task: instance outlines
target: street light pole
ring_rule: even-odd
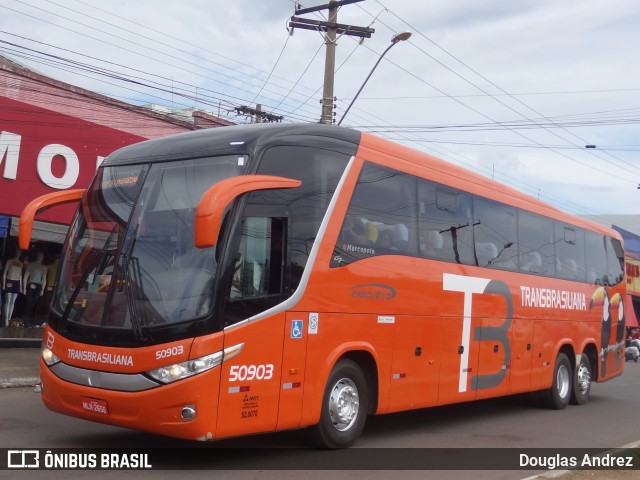
[[[391,40],[391,44],[386,48],[380,56],[368,75],[352,100],[339,121],[336,125],[340,125],[346,116],[355,101],[358,97],[362,90],[382,59],[389,50],[396,44],[401,41],[407,40],[411,37],[412,33],[410,32],[401,32],[401,33],[394,35]]]

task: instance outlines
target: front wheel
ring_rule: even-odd
[[[559,353],[555,363],[554,369],[553,380],[551,388],[542,392],[541,399],[544,406],[551,409],[559,410],[563,409],[568,405],[571,398],[572,386],[572,371],[571,364],[566,354]]]
[[[326,385],[322,403],[320,422],[315,428],[316,437],[321,447],[333,449],[348,447],[354,443],[361,433],[364,427],[368,408],[368,395],[366,379],[358,364],[348,359],[342,359],[336,364],[329,377]]]
[[[590,361],[586,354],[582,353],[580,362],[575,371],[573,378],[573,387],[571,395],[571,404],[578,405],[583,405],[588,401],[590,394],[590,390],[592,382],[592,370]]]

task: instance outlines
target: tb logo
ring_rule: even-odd
[[[444,273],[443,278],[443,290],[463,293],[463,324],[461,344],[461,352],[459,382],[459,393],[466,392],[468,383],[469,356],[472,318],[472,312],[473,294],[488,294],[499,295],[503,297],[507,305],[506,317],[501,326],[481,326],[474,329],[474,341],[495,341],[502,344],[504,353],[503,365],[500,371],[490,374],[478,375],[472,378],[471,389],[476,390],[491,388],[500,384],[506,375],[511,353],[508,332],[512,321],[513,311],[513,302],[511,294],[506,283],[500,280],[495,280],[449,274]]]

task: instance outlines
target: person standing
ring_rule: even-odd
[[[15,258],[8,259],[5,265],[2,277],[2,287],[5,293],[4,316],[6,326],[9,326],[17,296],[22,292],[22,273],[23,265],[20,259],[21,253],[18,249],[14,257]]]
[[[26,302],[25,311],[23,317],[24,327],[35,327],[35,315],[37,312],[37,307],[40,297],[43,295],[46,282],[47,270],[42,262],[44,257],[43,253],[38,252],[36,260],[28,265],[25,271],[23,279],[23,292],[26,296]]]
[[[53,295],[55,284],[56,278],[59,259],[59,255],[56,254],[52,262],[47,265],[47,271],[45,291],[43,297],[46,305],[50,305]]]

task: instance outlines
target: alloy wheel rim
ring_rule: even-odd
[[[351,379],[343,378],[336,382],[332,389],[329,399],[329,410],[331,421],[335,429],[342,432],[351,428],[357,419],[360,405],[359,395],[357,387]]]

